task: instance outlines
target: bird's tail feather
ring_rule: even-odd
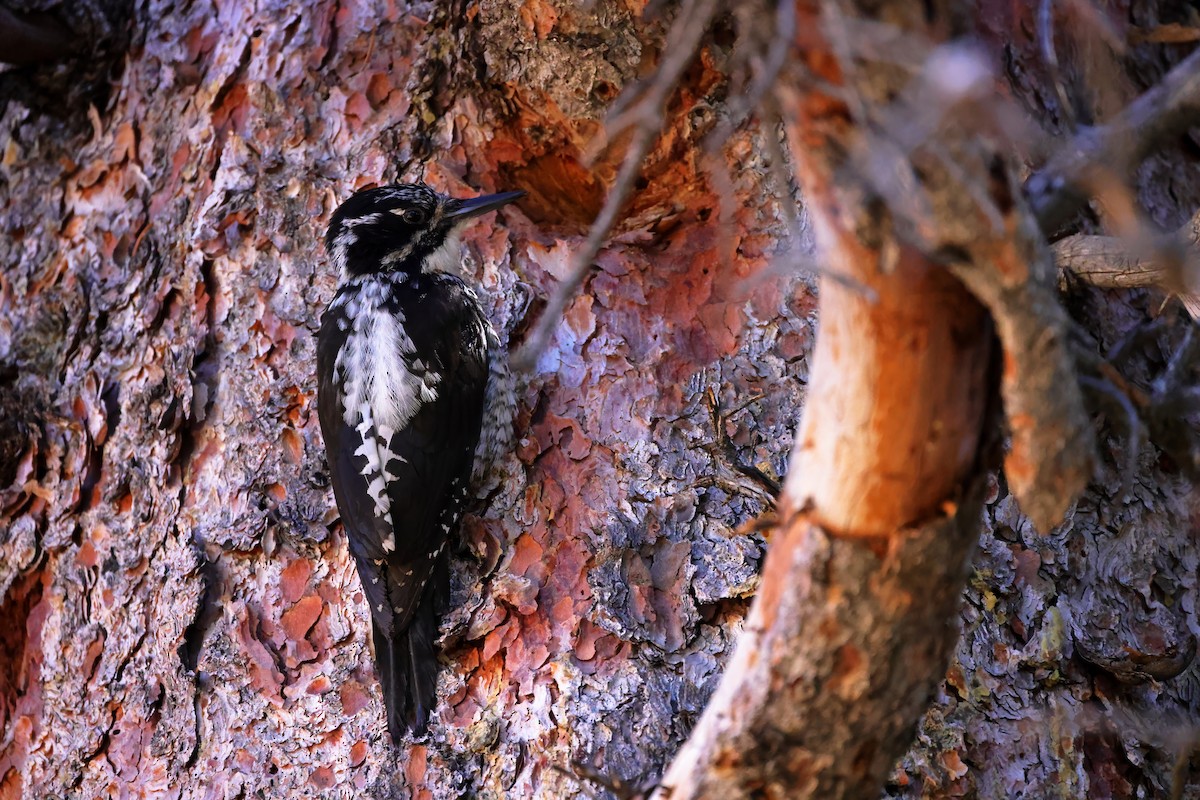
[[[422,603],[412,616],[408,628],[398,633],[394,639],[389,639],[377,625],[373,625],[377,669],[382,688],[389,732],[394,743],[398,743],[407,729],[419,736],[425,732],[430,714],[436,702],[436,683],[438,664],[434,644],[438,630],[438,619],[432,604]]]

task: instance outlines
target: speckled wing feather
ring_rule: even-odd
[[[431,574],[450,534],[454,531],[467,500],[475,449],[479,440],[488,370],[485,332],[489,324],[477,313],[475,304],[466,302],[468,289],[451,276],[421,276],[429,286],[428,294],[418,295],[418,309],[402,308],[410,335],[420,352],[433,355],[421,363],[408,363],[414,374],[426,373],[437,394],[436,399],[422,404],[410,422],[391,436],[388,449],[402,458],[388,467],[394,476],[388,485],[397,548],[387,559],[391,587],[404,586],[406,591],[388,596],[397,625],[402,628],[420,591],[420,585],[410,587],[414,577]],[[422,322],[422,318],[451,321],[438,328]],[[440,386],[453,386],[455,391],[437,391]]]

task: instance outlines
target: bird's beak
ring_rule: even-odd
[[[515,201],[526,195],[526,191],[514,191],[476,197],[471,199],[453,199],[448,205],[445,217],[457,222],[461,222],[499,208]]]

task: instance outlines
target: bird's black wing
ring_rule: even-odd
[[[468,289],[458,280],[442,275],[421,275],[384,310],[402,320],[413,351],[400,354],[412,377],[423,380],[430,390],[408,421],[378,448],[398,456],[388,460],[386,488],[390,506],[389,517],[379,517],[366,473],[367,457],[356,453],[360,435],[345,421],[344,402],[334,374],[338,350],[344,345],[347,334],[338,327],[339,308],[331,307],[324,317],[318,344],[319,410],[338,507],[376,624],[389,637],[406,626],[467,500],[474,451],[479,439],[487,377],[486,323]]]
[[[408,300],[402,308],[406,329],[420,357],[407,360],[410,370],[428,386],[434,397],[421,404],[409,423],[394,433],[387,448],[400,457],[387,465],[392,477],[388,486],[396,548],[387,558],[389,573],[388,590],[396,627],[403,630],[421,594],[457,525],[467,499],[474,453],[479,440],[488,370],[485,319],[461,282],[449,282],[448,276],[422,276],[430,291],[405,295]]]
[[[358,454],[359,435],[346,420],[342,388],[336,369],[338,355],[345,345],[353,321],[348,318],[344,307],[334,303],[323,316],[317,344],[318,410],[337,507],[359,570],[361,580],[373,617],[382,617],[381,611],[386,611],[387,628],[391,628],[391,613],[388,607],[384,581],[386,553],[382,545],[392,534],[391,519],[376,514],[376,505],[368,490],[368,479],[364,471],[366,458]]]

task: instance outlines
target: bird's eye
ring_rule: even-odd
[[[423,224],[426,220],[426,215],[424,211],[418,208],[410,208],[403,211],[401,215],[403,220],[409,224],[418,225]]]

